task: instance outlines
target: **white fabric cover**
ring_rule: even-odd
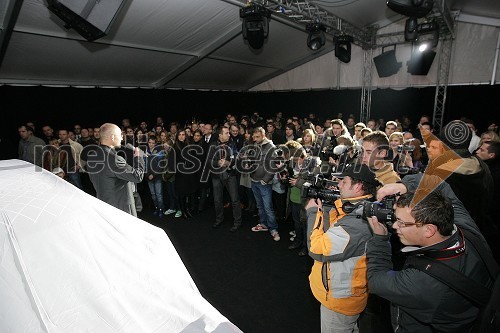
[[[0,161],[0,332],[241,332],[203,298],[164,231],[111,206],[83,192],[51,173],[19,160]]]

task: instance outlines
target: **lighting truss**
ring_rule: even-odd
[[[306,0],[254,0],[253,2],[261,5],[272,11],[273,16],[281,17],[289,21],[295,22],[301,25],[306,25],[307,23],[316,22],[323,24],[326,28],[326,33],[335,36],[343,34],[352,36],[354,40],[353,43],[365,49],[373,47],[373,36],[372,31],[360,28],[336,16],[316,5]]]

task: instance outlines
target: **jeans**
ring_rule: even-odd
[[[225,180],[220,179],[222,178],[216,176],[212,177],[213,192],[215,213],[216,215],[216,223],[221,223],[224,219],[223,196],[225,187],[228,192],[231,199],[232,207],[233,212],[234,224],[239,226],[242,222],[242,216],[239,196],[238,193],[238,189],[237,176],[232,175]]]
[[[163,193],[163,186],[162,182],[163,182],[161,178],[157,178],[159,179],[148,180],[148,184],[149,188],[152,198],[154,204],[157,209],[161,209],[162,211],[164,210]]]
[[[167,181],[166,184],[167,193],[168,197],[168,201],[169,205],[168,209],[173,210],[179,210],[179,207],[177,201],[177,197],[175,193],[174,182]]]
[[[82,184],[80,176],[80,174],[77,170],[76,172],[68,172],[67,175],[67,181],[69,182],[80,189],[82,189]]]
[[[273,207],[272,194],[272,184],[263,185],[259,182],[252,182],[252,191],[253,191],[259,213],[260,223],[264,225],[268,228],[270,232],[277,231],[278,227],[274,213]]]
[[[290,206],[292,218],[296,235],[294,243],[303,247],[301,248],[307,248],[308,244],[307,243],[307,220],[304,224],[304,220],[300,218],[302,208],[303,210],[303,205],[299,203],[294,203],[290,201]]]

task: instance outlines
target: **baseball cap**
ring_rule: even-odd
[[[363,182],[369,183],[375,186],[381,185],[380,183],[376,178],[375,174],[367,165],[363,164],[355,163],[357,164],[352,164],[346,167],[343,172],[339,175],[337,175],[337,178],[343,178],[347,176],[353,179],[361,180]]]

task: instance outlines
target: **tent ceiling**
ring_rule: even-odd
[[[0,69],[0,84],[28,84],[170,88],[247,90],[256,84],[328,52],[333,48],[331,41],[319,52],[310,51],[306,45],[307,34],[300,29],[277,19],[271,19],[269,37],[263,48],[257,52],[250,48],[242,39],[238,5],[244,0],[127,0],[108,36],[89,43],[75,32],[64,28],[62,22],[47,9],[45,0],[9,0],[0,2],[0,43],[5,49]],[[310,2],[360,28],[375,24],[382,26],[399,19],[399,15],[388,9],[385,4],[386,0],[322,0]],[[500,1],[484,0],[456,0],[448,2],[451,8],[465,14],[492,19],[500,19]],[[13,8],[22,3],[17,16]],[[14,27],[9,35],[9,21]]]

